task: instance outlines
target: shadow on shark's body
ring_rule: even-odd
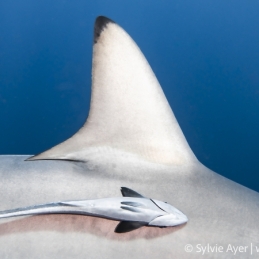
[[[106,220],[80,216],[60,215],[37,216],[0,224],[0,258],[21,258],[122,258],[201,258],[201,254],[197,249],[196,245],[222,246],[224,250],[221,254],[206,250],[206,258],[230,258],[233,254],[226,251],[228,245],[237,246],[259,246],[259,194],[227,179],[211,171],[199,163],[185,139],[156,78],[140,50],[126,32],[115,23],[103,16],[96,19],[93,58],[91,109],[86,123],[74,136],[53,148],[33,157],[23,156],[0,156],[0,194],[1,200],[0,211],[61,200],[95,199],[105,197],[117,197],[119,186],[128,186],[146,195],[171,204],[185,213],[190,221],[182,227],[165,229],[143,228],[117,238],[113,232],[115,222]],[[246,258],[250,256],[250,250],[245,253],[236,253],[235,258]],[[186,252],[185,247],[188,243],[193,246],[192,252]],[[255,250],[252,256],[259,257]]]
[[[64,214],[57,215],[51,214],[53,215],[43,215],[28,217],[21,219],[17,220],[13,220],[0,224],[0,236],[30,232],[55,231],[61,233],[67,233],[78,232],[82,234],[91,234],[110,239],[120,241],[128,241],[136,239],[154,239],[163,236],[171,234],[182,229],[186,225],[181,225],[176,227],[170,228],[160,229],[162,228],[147,227],[135,230],[134,232],[126,233],[119,235],[113,232],[118,223],[115,221],[106,219],[87,216],[77,215]]]

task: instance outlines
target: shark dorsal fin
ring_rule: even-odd
[[[56,146],[40,154],[30,158],[27,160],[52,159],[61,159],[75,161],[89,161],[89,154],[96,154],[109,153],[113,156],[116,150],[139,158],[150,162],[171,165],[178,165],[185,164],[196,159],[189,146],[178,124],[156,77],[144,56],[136,44],[131,38],[119,25],[107,18],[101,16],[96,19],[95,26],[93,56],[91,105],[89,115],[85,124],[77,133],[67,140]]]
[[[121,192],[124,198],[125,197],[130,197],[141,198],[145,198],[145,197],[135,191],[130,189],[126,187],[121,187]]]

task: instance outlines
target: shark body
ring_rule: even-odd
[[[202,258],[200,246],[205,248],[223,246],[223,253],[217,253],[207,249],[205,253],[206,258],[257,258],[258,254],[256,249],[259,245],[259,194],[213,172],[201,164],[194,155],[185,138],[154,74],[142,53],[127,33],[114,22],[104,17],[100,17],[96,19],[93,58],[91,107],[86,123],[76,134],[64,142],[36,156],[0,156],[0,211],[12,208],[27,207],[33,204],[44,204],[59,200],[94,200],[106,197],[116,197],[119,186],[129,186],[147,195],[169,203],[182,210],[188,217],[188,223],[171,228],[141,228],[131,232],[119,235],[113,232],[118,222],[97,217],[74,215],[44,215],[23,218],[13,221],[2,219],[0,226],[0,258],[127,258]],[[226,251],[230,244],[232,247],[249,246],[247,253]],[[185,250],[187,245],[192,245],[192,250]]]

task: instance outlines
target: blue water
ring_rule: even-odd
[[[259,1],[220,0],[210,1],[206,0],[144,1],[109,1],[57,0],[53,1],[39,0],[8,1],[0,0],[0,154],[33,154],[43,151],[68,138],[82,126],[88,113],[90,96],[93,25],[97,15],[105,15],[119,23],[134,39],[145,54],[160,82],[183,131],[192,149],[200,161],[213,170],[252,189],[259,191],[259,43]]]

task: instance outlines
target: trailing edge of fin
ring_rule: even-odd
[[[67,140],[60,144],[40,154],[30,158],[27,160],[54,159],[59,159],[81,161],[87,161],[89,152],[94,149],[95,151],[108,153],[112,150],[118,150],[138,157],[141,159],[156,163],[171,165],[176,165],[185,164],[196,159],[189,146],[178,124],[162,90],[160,85],[146,59],[138,47],[128,34],[118,25],[114,22],[106,17],[101,16],[96,19],[94,34],[93,60],[92,73],[92,85],[91,102],[89,115],[85,124],[77,133]]]

